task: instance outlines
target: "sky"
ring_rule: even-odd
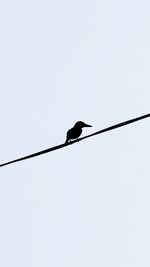
[[[63,143],[66,137],[67,130],[73,126],[76,121],[81,120],[94,127],[84,129],[83,136],[120,122],[149,113],[150,109],[150,37],[149,32],[150,18],[149,14],[150,2],[145,0],[141,1],[130,0],[124,1],[114,0],[100,1],[96,0],[90,1],[81,0],[73,1],[63,0],[52,1],[42,0],[19,1],[1,0],[0,5],[0,71],[1,75],[0,84],[1,91],[0,104],[1,123],[0,146],[0,163],[8,161]],[[0,168],[0,266],[10,267],[84,267],[150,267],[150,252],[150,172],[149,157],[150,145],[149,141],[150,119],[148,118],[134,124],[92,137],[74,145],[28,160]]]

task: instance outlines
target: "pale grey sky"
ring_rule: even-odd
[[[145,0],[141,1],[130,0],[124,1],[87,1],[83,0],[77,1],[33,1],[1,0],[0,5],[0,71],[1,75],[0,84],[1,91],[0,106],[1,119],[0,158],[1,163],[56,145],[65,141],[66,132],[78,119],[94,126],[84,130],[84,135],[100,129],[150,112],[150,36],[149,32],[150,24],[150,2]],[[149,141],[150,119],[146,119],[126,127],[94,137],[59,151],[26,161],[0,168],[0,252],[0,267],[84,267],[150,267],[150,172],[149,157],[150,145]]]

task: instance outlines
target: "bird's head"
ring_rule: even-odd
[[[92,126],[85,123],[81,121],[77,121],[79,122],[76,122],[74,127],[82,128],[85,127],[92,127]]]

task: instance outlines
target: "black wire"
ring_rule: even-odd
[[[139,117],[122,122],[109,127],[103,129],[92,134],[88,135],[84,137],[79,138],[79,139],[68,143],[64,143],[47,149],[31,154],[14,160],[0,164],[0,168],[1,167],[17,162],[31,158],[47,153],[54,151],[73,144],[77,142],[81,141],[85,139],[102,133],[113,130],[117,128],[122,127],[126,125],[130,124],[143,119],[150,117],[150,113]]]

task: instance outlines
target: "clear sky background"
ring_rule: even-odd
[[[125,1],[113,0],[101,1],[97,0],[89,1],[82,0],[72,1],[50,1],[46,0],[40,1],[31,0],[21,1],[1,0],[0,5],[0,86],[1,90],[0,105],[1,122],[0,143],[0,159],[1,163],[65,142],[66,131],[73,126],[76,121],[81,120],[94,126],[84,130],[83,136],[103,128],[150,112],[150,2],[145,0],[140,1],[130,0]],[[150,118],[131,125],[87,139],[80,143],[39,157],[0,168],[0,266],[5,267],[101,267],[150,267],[150,150]]]

